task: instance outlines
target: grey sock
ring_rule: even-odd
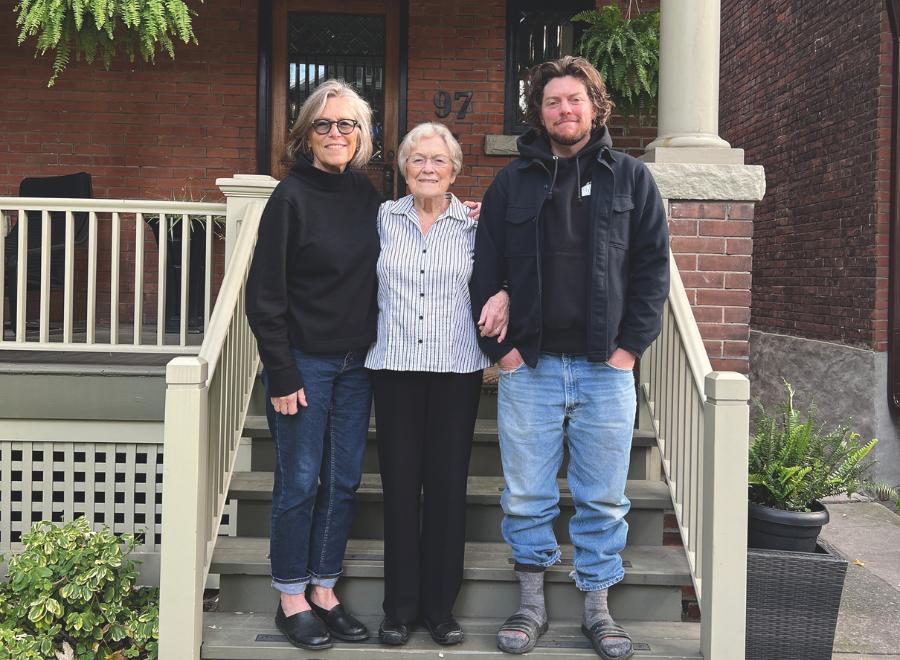
[[[532,571],[514,570],[520,584],[520,605],[516,613],[525,615],[541,624],[545,623],[547,619],[543,589],[544,571]],[[501,629],[498,633],[498,642],[508,649],[516,649],[525,647],[529,642],[528,638],[524,633],[515,631],[505,631]]]
[[[585,601],[583,619],[584,626],[589,629],[597,623],[615,623],[608,609],[608,589],[585,592]],[[623,637],[608,637],[601,641],[601,647],[606,654],[611,657],[626,657],[633,649],[632,641]]]

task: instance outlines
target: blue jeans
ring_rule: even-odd
[[[275,443],[276,459],[271,519],[270,556],[273,587],[284,594],[302,594],[309,583],[332,588],[342,572],[342,562],[355,509],[355,494],[360,482],[371,404],[371,388],[368,372],[363,366],[367,348],[336,354],[311,354],[293,351],[303,384],[308,405],[293,415],[275,413],[267,392],[266,401],[268,423]]]
[[[567,478],[576,509],[569,528],[574,548],[574,570],[571,575],[582,592],[604,589],[622,580],[624,573],[620,552],[626,544],[627,524],[624,519],[631,505],[625,494],[636,403],[633,372],[620,370],[603,363],[588,362],[585,356],[541,354],[536,369],[523,365],[510,372],[500,371],[498,403],[498,423],[501,454],[506,486],[500,501],[505,515],[501,529],[517,563],[548,567],[560,561],[560,550],[552,527],[559,513],[557,474],[563,460],[564,429],[568,431],[569,459]]]

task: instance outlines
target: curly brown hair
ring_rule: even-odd
[[[581,81],[585,86],[595,112],[593,129],[605,125],[613,109],[614,105],[610,99],[605,85],[597,69],[584,57],[566,56],[536,65],[529,71],[526,92],[527,105],[526,120],[530,126],[543,130],[541,119],[541,110],[544,88],[549,81],[557,77],[571,76]]]

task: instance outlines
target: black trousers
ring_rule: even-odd
[[[384,494],[385,580],[384,613],[398,622],[409,624],[423,618],[435,624],[448,621],[462,583],[465,542],[466,481],[483,372],[464,373],[402,372],[376,369],[373,374],[378,452]]]

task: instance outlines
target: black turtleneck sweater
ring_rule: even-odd
[[[553,353],[587,354],[588,287],[590,276],[590,175],[593,161],[602,147],[612,145],[607,131],[604,127],[593,133],[589,142],[576,156],[568,158],[554,156],[545,135],[539,134],[528,144],[520,144],[520,150],[525,157],[539,158],[551,175],[551,186],[541,212],[541,295],[542,319],[541,350]]]
[[[376,220],[381,198],[365,174],[348,169],[339,175],[318,170],[302,156],[272,193],[261,218],[256,248],[246,288],[246,314],[257,340],[260,356],[267,373],[270,396],[285,396],[303,387],[290,348],[310,353],[340,352],[369,346],[376,338],[377,304],[376,265],[379,249]]]

